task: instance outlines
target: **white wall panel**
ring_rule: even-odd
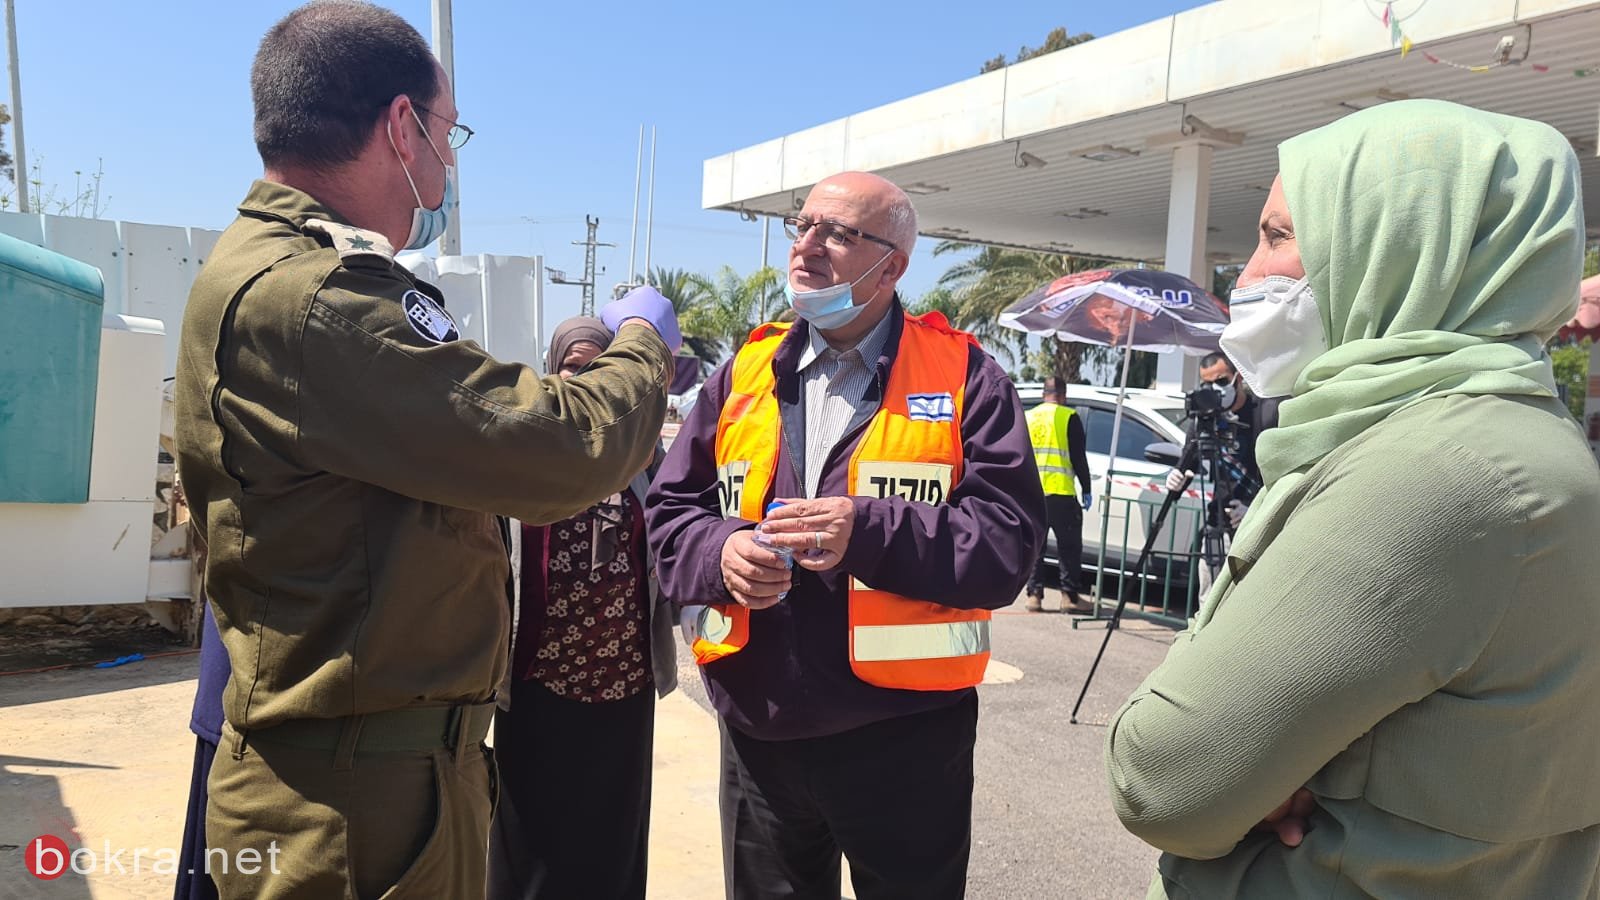
[[[198,268],[191,264],[192,256],[188,228],[132,223],[123,223],[120,230],[125,254],[124,275],[125,298],[120,311],[136,316],[158,320],[163,323],[166,337],[162,376],[174,375],[182,320],[189,291]]]
[[[46,248],[94,266],[101,271],[104,282],[105,311],[110,312],[124,312],[124,257],[117,221],[55,216],[45,216],[44,244]]]
[[[24,214],[12,212],[0,212],[0,232],[21,240],[41,246],[44,244],[44,216],[37,214]]]
[[[141,603],[146,597],[152,530],[152,501],[95,501],[84,504],[0,504],[0,573],[0,607]],[[155,473],[154,452],[149,455],[152,487]]]
[[[481,275],[473,257],[440,257],[434,261],[438,275],[432,282],[444,295],[446,308],[456,323],[461,339],[470,340],[486,348],[485,309]]]
[[[189,241],[189,280],[191,285],[206,261],[210,258],[213,250],[221,236],[222,231],[192,227],[188,229]]]
[[[89,492],[89,501],[142,501],[150,504],[155,499],[156,459],[159,446],[164,338],[159,321],[112,314],[106,316],[101,335]],[[140,537],[148,552],[149,534]]]
[[[483,283],[488,302],[491,344],[488,348],[496,358],[506,361],[518,361],[538,368],[543,352],[541,336],[537,333],[533,308],[535,277],[533,260],[528,258],[496,255],[483,255],[479,258],[483,272]]]

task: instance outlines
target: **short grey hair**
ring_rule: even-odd
[[[908,195],[902,193],[889,208],[887,218],[888,222],[889,238],[896,246],[908,255],[912,252],[918,233],[918,222],[917,213]]]

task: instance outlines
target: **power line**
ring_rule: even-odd
[[[572,241],[574,245],[585,246],[585,268],[583,280],[569,280],[564,271],[557,269],[548,269],[552,283],[568,285],[579,285],[582,289],[581,315],[592,316],[594,312],[594,294],[596,270],[595,261],[596,248],[602,246],[615,248],[615,244],[596,241],[599,219],[586,215],[587,237],[585,241]]]

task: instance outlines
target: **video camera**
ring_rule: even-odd
[[[1236,397],[1235,393],[1236,389],[1232,384],[1222,385],[1206,383],[1185,395],[1185,414],[1192,419],[1208,418],[1213,422],[1228,411]]]
[[[1238,438],[1235,420],[1231,414],[1238,388],[1230,384],[1214,384],[1206,383],[1185,394],[1185,413],[1191,425],[1191,435],[1207,461],[1238,449]]]
[[[1182,468],[1201,472],[1202,492],[1211,494],[1202,528],[1202,552],[1204,560],[1215,574],[1224,556],[1223,536],[1226,530],[1222,508],[1226,498],[1232,498],[1249,477],[1238,458],[1239,442],[1237,423],[1231,412],[1239,389],[1231,384],[1206,384],[1185,394],[1185,411],[1190,424],[1190,439],[1186,445]]]

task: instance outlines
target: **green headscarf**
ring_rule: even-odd
[[[1266,487],[1234,541],[1235,550],[1263,546],[1263,529],[1312,465],[1403,407],[1428,397],[1455,394],[1556,396],[1553,370],[1543,344],[1576,312],[1584,249],[1579,164],[1567,139],[1547,124],[1433,100],[1408,100],[1370,108],[1284,142],[1278,149],[1284,192],[1301,256],[1331,347],[1306,368],[1280,410],[1280,425],[1260,436],[1256,452]],[[1233,580],[1232,566],[1223,568],[1197,619],[1203,627]]]
[[[1329,336],[1330,349],[1306,368],[1280,412],[1280,427],[1262,434],[1257,457],[1268,487],[1287,474],[1303,470],[1402,407],[1426,397],[1458,393],[1555,396],[1555,381],[1544,343],[1574,314],[1585,249],[1579,166],[1569,142],[1550,125],[1434,100],[1407,100],[1365,110],[1282,143],[1279,153],[1284,190],[1303,263]]]

